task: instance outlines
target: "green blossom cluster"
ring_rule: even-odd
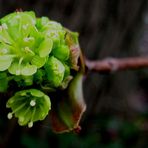
[[[8,118],[11,119],[14,113],[16,118],[17,117],[18,117],[18,121],[20,125],[24,125],[28,124],[29,127],[31,127],[33,126],[33,122],[40,120],[42,120],[47,116],[48,112],[51,108],[51,104],[48,96],[46,95],[42,92],[38,90],[34,89],[30,89],[28,90],[24,90],[17,92],[14,96],[9,99],[7,103],[7,107],[12,109],[14,111],[9,113],[8,114]]]
[[[30,11],[28,12],[15,12],[8,15],[0,19],[0,93],[7,93],[11,89],[15,95],[9,99],[7,103],[7,107],[12,109],[12,113],[8,113],[8,118],[11,118],[13,114],[17,117],[20,125],[24,125],[28,124],[30,128],[35,120],[43,120],[46,116],[51,107],[50,106],[50,98],[44,93],[47,92],[56,91],[56,89],[65,89],[73,77],[71,70],[77,71],[77,60],[79,56],[79,50],[75,51],[76,47],[71,46],[73,42],[77,43],[78,35],[65,29],[61,24],[54,21],[50,20],[46,17],[37,18],[34,12]]]

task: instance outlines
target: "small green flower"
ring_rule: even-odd
[[[10,90],[14,95],[8,101],[6,106],[12,110],[8,115],[9,120],[14,116],[18,119],[18,123],[23,126],[27,125],[32,128],[34,121],[43,120],[47,116],[50,109],[51,109],[50,96],[54,107],[52,108],[51,115],[54,120],[51,121],[53,129],[58,132],[75,129],[78,125],[81,116],[85,109],[85,103],[83,102],[82,89],[82,82],[84,71],[84,64],[78,40],[78,33],[73,32],[63,27],[60,23],[53,21],[46,17],[37,18],[34,12],[30,11],[30,12],[24,11],[26,12],[14,12],[0,19],[0,85],[0,93],[6,93]],[[48,93],[49,97],[44,93]]]
[[[33,76],[32,83],[30,78],[30,83],[23,83],[25,87],[26,86],[33,84],[36,77],[36,73],[41,70],[45,72],[45,78],[40,79],[40,83],[44,88],[44,85],[49,86],[53,88],[62,86],[62,88],[66,88],[73,76],[71,74],[71,69],[78,70],[78,60],[80,53],[79,48],[74,47],[78,47],[77,34],[69,31],[63,27],[60,23],[50,20],[46,17],[36,18],[35,13],[31,11],[29,12],[15,12],[8,15],[0,19],[1,26],[0,27],[0,71],[6,71],[10,74],[19,77],[14,79],[19,85],[23,80],[25,82],[27,77]],[[24,80],[21,78],[25,76]],[[38,82],[34,82],[39,84]]]
[[[29,90],[25,90],[17,92],[14,96],[9,99],[6,106],[8,107],[6,108],[11,108],[12,110],[12,112],[8,113],[8,118],[11,119],[13,115],[14,114],[18,119],[19,124],[23,126],[24,125],[28,124],[28,127],[32,127],[33,126],[33,122],[40,120],[42,120],[46,117],[48,113],[51,108],[50,98],[42,92],[36,89],[31,89]]]
[[[51,51],[53,46],[53,42],[51,38],[48,37],[39,31],[36,26],[36,18],[34,12],[15,12],[6,16],[0,20],[1,23],[0,30],[0,71],[4,71],[8,69],[9,73],[15,75],[21,75],[28,76],[32,75],[37,72],[37,69],[42,67],[45,63]]]

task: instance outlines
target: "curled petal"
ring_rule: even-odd
[[[67,29],[66,30],[65,28],[66,32],[65,40],[70,49],[70,60],[71,68],[78,71],[79,70],[78,61],[78,60],[80,56],[80,52],[81,54],[79,45],[78,40],[78,33],[72,32]]]
[[[51,122],[52,128],[54,132],[59,133],[68,132],[76,129],[79,128],[79,123],[82,116],[86,108],[86,105],[83,98],[82,85],[82,81],[83,75],[79,73],[71,82],[68,89],[68,94],[64,96],[62,100],[58,103],[58,105],[53,107],[50,116],[51,114]]]

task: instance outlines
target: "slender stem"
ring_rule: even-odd
[[[89,60],[86,59],[86,65],[88,69],[88,70],[98,72],[111,72],[124,70],[131,69],[136,69],[141,68],[148,67],[148,57],[131,57],[127,58],[123,58],[119,59],[115,58],[108,58],[106,59],[93,61]]]

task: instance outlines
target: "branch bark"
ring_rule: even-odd
[[[148,56],[146,57],[132,57],[119,59],[117,58],[106,58],[106,59],[93,61],[86,59],[85,63],[87,68],[88,68],[89,71],[100,72],[112,72],[124,70],[131,69],[137,69],[141,68],[148,67]]]

